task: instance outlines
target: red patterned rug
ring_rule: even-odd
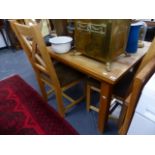
[[[71,135],[78,134],[74,128],[66,121],[62,118],[59,115],[52,107],[48,106],[37,92],[22,79],[17,75],[11,77],[4,80],[0,81],[0,134],[11,135],[25,135],[23,134],[30,135],[42,134],[49,135]]]

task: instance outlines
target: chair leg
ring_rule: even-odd
[[[57,88],[56,90],[55,88],[55,92],[57,101],[59,114],[63,117],[65,116],[65,111],[62,97],[62,93],[61,89]]]
[[[91,96],[91,89],[90,85],[87,84],[86,87],[86,108],[88,112],[90,110],[90,106]]]
[[[45,83],[42,81],[41,80],[38,76],[36,76],[37,78],[38,83],[43,97],[45,100],[46,102],[48,99],[48,98],[45,87]]]
[[[123,125],[126,114],[127,110],[127,106],[124,104],[121,110],[118,122],[118,128],[121,129],[122,125]]]
[[[84,91],[84,95],[86,98],[87,92],[87,84],[86,80],[83,81],[84,85],[84,89],[83,87]]]

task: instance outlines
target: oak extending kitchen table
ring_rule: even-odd
[[[144,47],[142,48],[138,48],[136,53],[132,54],[129,56],[125,56],[125,54],[122,54],[115,59],[111,62],[111,70],[109,73],[106,69],[106,67],[104,63],[85,56],[80,54],[78,51],[72,50],[70,52],[63,54],[58,54],[52,51],[51,47],[47,47],[50,54],[51,58],[71,67],[101,82],[101,91],[99,108],[98,123],[98,128],[100,132],[104,132],[105,126],[106,126],[108,117],[110,104],[112,96],[113,90],[114,85],[124,76],[126,75],[129,70],[141,60],[147,51],[150,45],[150,43],[148,42],[144,42]]]

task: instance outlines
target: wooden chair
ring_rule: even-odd
[[[20,24],[15,21],[11,20],[10,22],[12,27],[16,34],[24,50],[27,55],[32,66],[36,74],[36,77],[41,90],[41,92],[45,100],[46,99],[47,100],[49,94],[55,92],[58,106],[58,110],[61,116],[64,116],[68,109],[72,107],[74,105],[80,102],[84,97],[85,96],[82,96],[76,100],[75,100],[63,92],[73,86],[74,86],[83,80],[84,80],[85,76],[82,74],[78,72],[73,69],[61,64],[62,63],[53,63],[53,62],[50,58],[47,47],[46,47],[40,31],[39,32],[39,27],[38,25],[34,25],[30,26]],[[68,105],[64,106],[62,97],[64,96],[67,99],[72,102]],[[50,91],[46,92],[45,87],[46,84],[52,88]]]
[[[145,56],[144,56],[142,60],[134,69],[134,70],[121,79],[114,87],[113,91],[113,95],[112,98],[114,98],[122,102],[120,103],[124,103],[125,100],[127,96],[131,93],[134,83],[133,81],[136,76],[137,75],[138,75],[145,66],[146,65],[150,62],[151,59],[155,57],[155,39],[154,39],[148,51]],[[97,81],[91,78],[90,77],[87,81],[87,85],[86,92],[87,92],[86,99],[87,111],[89,111],[89,109],[93,110],[97,112],[100,110],[95,106],[91,105],[91,90],[93,90],[100,93],[100,83]],[[119,121],[119,126],[121,126],[121,121],[122,123],[123,116],[125,112],[121,112],[121,113]],[[118,103],[117,101],[117,104],[108,112],[110,113],[117,107]],[[129,81],[131,82],[126,82]],[[122,105],[124,106],[124,104]],[[126,108],[122,108],[124,109]],[[122,110],[124,111],[126,110]]]
[[[126,98],[123,105],[122,111],[121,111],[119,123],[120,123],[119,128],[119,134],[127,134],[128,129],[130,125],[133,115],[134,114],[137,103],[141,94],[141,92],[144,86],[149,79],[155,72],[155,55],[154,58],[151,59],[136,75],[134,79],[131,93]],[[155,50],[154,51],[155,53]]]

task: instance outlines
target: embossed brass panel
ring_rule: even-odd
[[[116,57],[125,51],[125,49],[128,37],[128,34],[130,26],[130,20],[124,19],[79,19],[75,20],[75,45],[77,50],[88,56],[101,61],[104,62],[110,62]]]

